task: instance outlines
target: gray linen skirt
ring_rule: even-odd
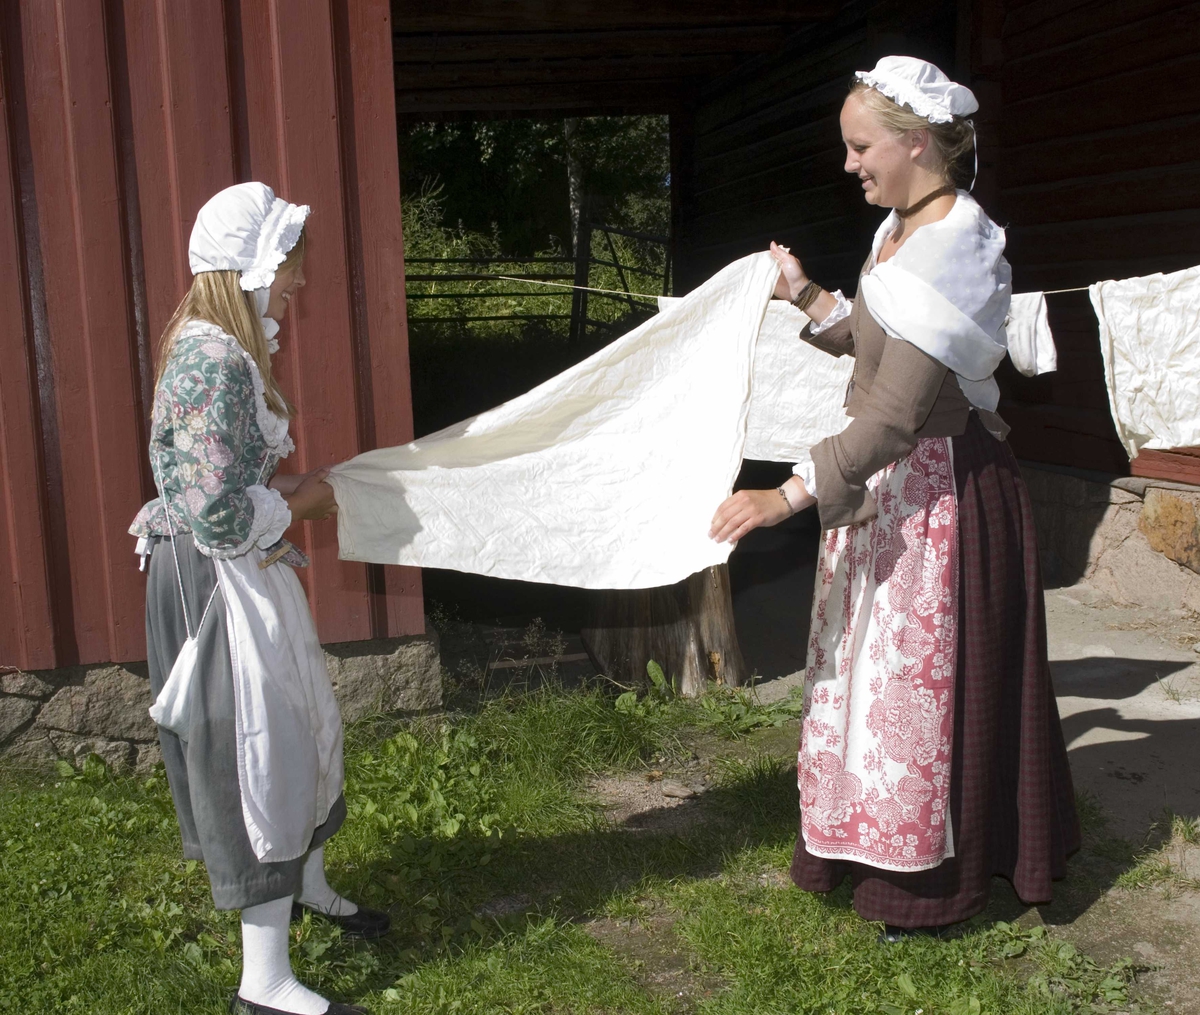
[[[254,853],[244,825],[236,763],[235,718],[233,678],[224,605],[219,591],[199,634],[199,687],[193,706],[192,736],[188,742],[160,726],[159,739],[182,838],[184,857],[204,861],[216,909],[243,909],[299,892],[303,857],[283,862],[261,862]],[[187,636],[170,539],[155,539],[149,560],[146,617],[149,672],[152,693],[157,697]],[[191,535],[175,539],[189,619],[197,625],[217,583],[214,561],[199,553]],[[320,845],[336,832],[346,817],[345,799],[339,796],[325,822],[314,831],[310,849]]]

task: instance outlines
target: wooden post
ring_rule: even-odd
[[[591,236],[592,230],[585,203],[581,208],[579,217],[577,238],[575,246],[575,271],[574,284],[577,288],[573,292],[570,328],[572,341],[580,342],[586,338],[587,320],[587,287],[589,283],[591,254]]]
[[[614,590],[599,593],[581,639],[597,668],[621,684],[640,684],[646,680],[646,663],[653,658],[684,695],[694,697],[702,693],[709,682],[739,687],[749,677],[735,632],[727,564],[700,571],[677,585],[644,590]]]

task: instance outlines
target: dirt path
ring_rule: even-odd
[[[1030,926],[1041,923],[1104,965],[1129,956],[1140,968],[1135,995],[1145,1009],[1200,1014],[1200,846],[1186,841],[1177,820],[1172,839],[1172,814],[1192,819],[1200,815],[1200,618],[1115,606],[1086,585],[1047,592],[1049,652],[1077,792],[1081,795],[1085,842],[1051,905],[1031,909],[1021,904],[1005,881],[997,880],[989,916]],[[695,757],[678,771],[598,780],[592,789],[606,802],[611,820],[631,830],[670,831],[698,812],[682,805],[705,793],[712,758],[701,744]],[[646,986],[689,1007],[688,1000],[705,995],[712,985],[691,982],[665,916],[650,926],[600,919],[591,926],[595,936],[620,952],[640,955]],[[796,730],[793,726],[766,731],[737,749],[794,756]],[[764,702],[781,697],[801,681],[802,673],[761,684],[755,691]],[[708,745],[716,754],[731,749]]]

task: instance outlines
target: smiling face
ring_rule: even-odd
[[[851,94],[845,101],[840,117],[841,130],[846,150],[845,171],[859,176],[867,203],[885,207],[905,207],[909,204],[921,157],[928,145],[924,131],[906,131],[899,133],[880,122],[857,94]]]
[[[275,278],[270,287],[268,306],[265,316],[281,322],[286,315],[288,308],[297,291],[305,284],[302,260],[289,267],[286,263],[277,270]]]

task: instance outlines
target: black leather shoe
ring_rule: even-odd
[[[301,919],[306,910],[315,916],[333,923],[341,928],[344,935],[363,939],[375,939],[386,935],[390,929],[390,917],[384,912],[360,906],[354,914],[346,916],[339,916],[323,913],[316,909],[303,906],[294,901],[291,916],[292,921]]]
[[[903,928],[887,924],[878,934],[877,941],[881,944],[895,944],[907,938],[918,937],[929,937],[944,939],[957,936],[959,926],[955,924],[918,928]]]
[[[287,1011],[253,1003],[242,999],[239,995],[235,994],[231,1001],[229,1008],[232,1015],[296,1015]],[[343,1004],[331,1001],[325,1015],[370,1015],[369,1009],[363,1006]]]

